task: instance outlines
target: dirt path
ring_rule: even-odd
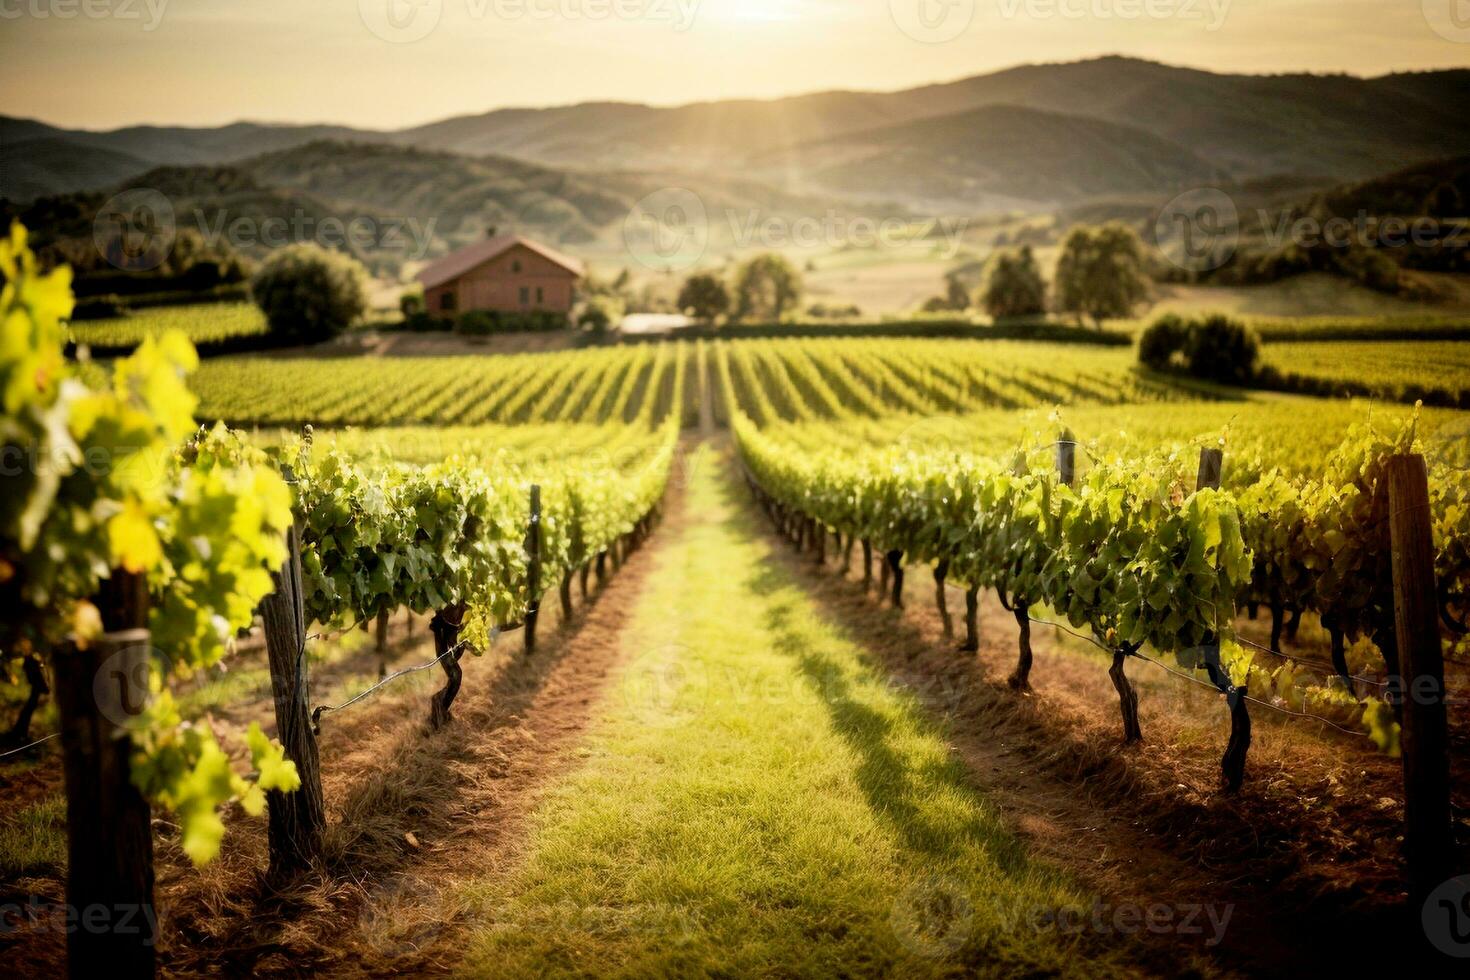
[[[781,539],[778,561],[804,582],[825,613],[851,628],[875,661],[944,724],[976,787],[1004,809],[1008,821],[1033,854],[1075,874],[1114,908],[1213,909],[1231,920],[1218,945],[1176,932],[1161,931],[1153,948],[1209,957],[1211,962],[1254,973],[1354,971],[1395,960],[1392,945],[1373,948],[1343,941],[1346,934],[1384,935],[1405,929],[1399,911],[1397,833],[1402,812],[1389,796],[1396,790],[1397,763],[1337,737],[1319,740],[1294,723],[1259,717],[1247,786],[1237,798],[1215,788],[1216,765],[1228,730],[1218,698],[1154,673],[1132,677],[1144,705],[1145,744],[1129,750],[1120,746],[1116,701],[1100,657],[1048,628],[1033,625],[1034,693],[1018,694],[1005,682],[1016,660],[1016,622],[991,596],[982,603],[979,655],[962,653],[937,611],[930,568],[908,568],[903,611],[879,597],[877,572],[869,589],[862,584],[859,557],[847,575],[830,549],[824,566]],[[947,589],[948,609],[964,611],[963,593]]]
[[[526,657],[519,632],[506,635],[492,652],[464,661],[464,682],[450,727],[432,735],[425,731],[429,696],[443,681],[438,671],[408,675],[348,712],[325,715],[320,741],[329,826],[323,866],[297,881],[276,889],[262,879],[266,860],[265,821],[231,813],[221,858],[201,870],[192,867],[179,849],[167,814],[156,816],[156,895],[161,925],[160,968],[163,975],[384,975],[445,972],[455,963],[453,893],[462,875],[512,862],[523,835],[522,825],[542,789],[575,762],[575,745],[620,655],[619,637],[641,591],[651,562],[662,543],[679,534],[681,494],[674,486],[666,502],[666,517],[652,537],[618,569],[584,601],[578,595],[572,619],[560,623],[555,590],[548,595],[536,654]],[[64,934],[24,928],[0,945],[0,967],[17,975],[63,974]],[[432,659],[427,629],[420,623],[411,637],[398,621],[392,633],[394,666]],[[327,682],[349,670],[372,670],[377,658],[365,636],[358,650],[322,668],[315,680]],[[269,715],[269,706],[250,697],[219,712],[214,723],[229,727]],[[24,880],[24,891],[58,903],[64,890],[59,875]]]
[[[1318,814],[1268,824],[1270,788],[1242,803],[1205,788],[1215,747],[1189,743],[1188,717],[1213,708],[1209,701],[1163,703],[1142,679],[1148,745],[1126,754],[1117,749],[1097,676],[1044,633],[1037,633],[1036,694],[1022,698],[1004,686],[1015,626],[987,605],[980,656],[958,655],[933,610],[928,576],[912,575],[908,611],[888,610],[854,579],[777,539],[735,477],[726,440],[702,451],[682,453],[656,533],[564,624],[549,607],[538,653],[526,658],[517,634],[465,667],[465,682],[448,729],[427,735],[422,722],[438,675],[418,674],[353,711],[326,717],[321,742],[330,829],[323,867],[282,889],[264,883],[264,823],[233,816],[222,859],[200,872],[187,865],[163,819],[158,854],[163,969],[170,975],[380,975],[645,972],[1177,975],[1320,973],[1370,966],[1380,954],[1342,933],[1388,926],[1351,910],[1336,924],[1299,917],[1300,888],[1276,896],[1276,885],[1304,877],[1296,835],[1321,823]],[[59,967],[62,937],[33,935],[7,963],[24,974]],[[1267,726],[1251,774],[1269,788],[1295,763]],[[1365,816],[1365,828],[1322,826],[1321,837],[1342,839],[1313,860],[1355,852],[1353,833],[1378,833]],[[399,631],[394,646],[405,659],[422,660],[426,629],[414,639]],[[363,666],[360,651],[322,671],[323,679]],[[1342,894],[1325,894],[1324,910],[1347,909]]]

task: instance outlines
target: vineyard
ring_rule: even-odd
[[[1470,409],[1470,354],[1464,341],[1408,341],[1389,345],[1367,342],[1283,343],[1266,346],[1266,362],[1292,390],[1333,396],[1352,395],[1411,402],[1416,400]]]
[[[72,325],[71,332],[76,343],[91,347],[118,350],[136,347],[149,337],[158,337],[172,331],[179,331],[195,346],[213,344],[238,338],[260,337],[268,331],[265,318],[253,304],[237,302],[153,307],[130,312],[127,316],[93,321],[82,321]]]
[[[1268,343],[1268,362],[1357,400],[1240,391],[1139,370],[1133,350],[1056,343],[888,338],[669,341],[500,357],[198,357],[191,343],[222,324],[169,310],[189,330],[140,335],[136,353],[112,362],[70,361],[66,272],[40,273],[19,231],[0,247],[8,344],[0,353],[7,450],[35,463],[5,471],[0,698],[15,715],[0,761],[10,811],[0,823],[0,960],[26,973],[123,974],[595,973],[611,964],[627,974],[1228,975],[1388,963],[1411,931],[1401,920],[1464,864],[1470,765],[1470,414],[1411,404],[1428,389],[1463,397],[1470,365],[1453,341]],[[1072,911],[1208,908],[1210,942],[1187,930],[1061,929]],[[150,928],[57,929],[37,908],[140,910]],[[1376,930],[1386,950],[1363,954],[1342,930]]]

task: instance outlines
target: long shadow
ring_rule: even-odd
[[[872,695],[862,689],[871,684],[876,691],[892,691],[891,677],[864,657],[850,667],[813,646],[811,637],[800,621],[807,589],[777,561],[763,563],[744,583],[756,594],[771,600],[764,622],[777,651],[791,657],[830,717],[833,729],[856,752],[860,760],[854,775],[872,813],[901,840],[906,849],[928,859],[950,859],[967,844],[981,848],[1007,876],[1026,872],[1031,862],[1022,844],[978,807],[981,801],[962,765],[953,759],[916,764],[894,745],[903,736],[945,740],[945,732],[902,692],[893,712],[880,711],[871,704]],[[937,823],[915,802],[947,791],[976,802],[977,809],[958,822]],[[722,493],[735,512],[732,521],[739,530],[758,530],[752,509],[743,497],[745,490],[729,479],[722,481]],[[824,615],[820,622],[862,651],[864,643],[844,625]],[[772,598],[788,589],[790,598]]]
[[[1346,906],[1313,891],[1311,879],[1284,889],[1279,882],[1290,875],[1296,858],[1278,853],[1279,834],[1262,834],[1248,809],[1229,801],[1214,807],[1137,805],[1142,798],[1158,799],[1137,782],[1121,759],[1062,726],[1034,701],[1017,698],[973,659],[935,653],[932,642],[899,612],[877,606],[856,582],[830,582],[831,568],[821,569],[806,555],[788,551],[752,502],[747,489],[732,477],[724,482],[726,496],[770,544],[771,562],[751,579],[750,586],[768,596],[784,588],[797,589],[821,610],[821,618],[858,647],[864,674],[910,689],[944,671],[950,684],[933,710],[921,687],[915,690],[920,702],[907,709],[928,722],[919,729],[943,737],[950,728],[970,738],[1005,737],[1014,744],[1033,747],[1027,766],[1048,771],[1062,784],[1103,800],[1118,819],[1148,826],[1161,849],[1231,876],[1232,884],[1210,897],[1236,911],[1228,939],[1209,954],[1248,970],[1353,972],[1390,954],[1340,942],[1345,933],[1383,934],[1411,926],[1397,908]],[[791,625],[795,599],[772,610],[767,623],[818,689],[838,696],[823,698],[837,730],[864,757],[858,778],[872,805],[920,853],[939,854],[932,833],[893,792],[925,785],[886,744],[890,726],[849,696],[852,686],[839,677],[834,687],[835,665],[818,653],[801,652]],[[922,773],[929,785],[958,787],[973,797],[984,797],[977,775],[957,761],[940,771]],[[984,844],[1005,832],[969,825],[964,833]],[[1025,865],[1013,858],[1000,863],[1009,871]],[[869,634],[880,631],[885,641],[876,643]],[[1181,948],[1198,949],[1181,939]]]
[[[468,674],[456,704],[455,719],[445,730],[430,734],[423,723],[408,725],[382,749],[380,766],[355,775],[351,788],[341,797],[329,800],[329,812],[344,816],[328,822],[326,852],[320,866],[290,882],[274,883],[258,872],[250,872],[250,882],[229,896],[224,910],[193,901],[185,903],[170,926],[187,939],[168,962],[171,969],[188,974],[196,969],[228,975],[280,972],[262,961],[289,956],[293,972],[341,966],[321,951],[314,961],[292,946],[292,934],[315,915],[351,915],[360,903],[350,884],[390,883],[397,874],[410,870],[420,855],[417,846],[406,843],[405,830],[429,839],[449,837],[468,800],[462,765],[480,761],[473,743],[529,712],[557,666],[571,653],[612,583],[648,550],[648,541],[577,607],[573,617],[547,633],[533,656],[516,650],[492,676]],[[334,723],[330,714],[323,718],[324,728],[331,728],[323,753],[346,752],[370,735],[381,715],[371,712]],[[400,695],[405,710],[428,718],[428,693],[418,699]],[[520,633],[512,633],[508,642],[520,643]],[[220,929],[220,918],[234,919]]]

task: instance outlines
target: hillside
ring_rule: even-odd
[[[999,104],[799,145],[753,161],[757,171],[773,176],[796,172],[804,183],[862,197],[889,195],[899,188],[908,197],[917,197],[950,209],[996,210],[1043,207],[1065,201],[1111,194],[1132,194],[1194,186],[1222,179],[1220,170],[1188,149],[1140,129],[1094,119]]]
[[[1032,65],[891,93],[827,92],[766,101],[732,100],[663,108],[624,104],[587,104],[546,109],[508,109],[448,120],[398,133],[395,138],[462,152],[494,151],[572,166],[608,156],[632,167],[675,156],[715,165],[791,145],[989,106],[1012,105],[1136,126],[1187,147],[1238,177],[1284,172],[1333,174],[1341,178],[1363,177],[1415,159],[1427,159],[1470,149],[1470,128],[1456,108],[1470,93],[1470,72],[1459,70],[1364,79],[1345,75],[1228,75],[1121,57],[1109,57],[1072,63]]]
[[[147,160],[124,151],[100,147],[88,147],[65,137],[43,136],[21,142],[0,139],[0,196],[20,200],[30,200],[44,195],[74,192],[108,186],[148,169],[152,164]]]
[[[16,198],[75,189],[79,165],[56,152],[126,154],[150,165],[219,163],[300,146],[319,140],[388,143],[473,156],[509,156],[559,168],[597,170],[669,170],[744,175],[751,162],[794,147],[1002,106],[1020,107],[1139,129],[1176,145],[1236,179],[1282,174],[1324,174],[1339,180],[1359,180],[1409,163],[1470,152],[1470,127],[1459,109],[1470,97],[1470,70],[1452,70],[1362,78],[1346,75],[1229,75],[1116,56],[1071,63],[1032,65],[896,92],[823,92],[770,100],[729,100],[668,107],[602,102],[546,108],[507,108],[394,131],[370,131],[330,125],[294,126],[242,123],[218,128],[130,127],[106,132],[64,130],[27,119],[0,119],[0,139],[14,155],[44,150],[37,140],[65,140],[28,170],[0,169],[0,196]],[[1118,171],[1059,172],[1057,186],[1128,187],[1141,175],[1135,153],[1103,155]],[[1046,132],[1008,147],[1029,160],[1044,157],[1053,138]],[[945,166],[933,153],[916,149],[911,156],[927,171]]]
[[[500,156],[475,157],[397,146],[323,140],[218,166],[161,166],[95,191],[44,197],[29,205],[0,208],[0,215],[14,215],[39,230],[38,245],[61,243],[61,254],[73,255],[66,241],[90,242],[94,215],[110,193],[133,188],[150,188],[164,194],[172,204],[180,230],[194,229],[205,242],[225,235],[232,250],[258,259],[285,234],[323,241],[322,235],[341,237],[346,226],[358,229],[348,247],[376,273],[395,275],[407,264],[430,258],[483,236],[489,227],[511,228],[552,243],[577,248],[581,254],[616,251],[621,264],[629,261],[622,237],[624,223],[641,198],[667,188],[689,189],[703,205],[710,248],[729,248],[746,215],[789,219],[843,209],[843,200],[781,191],[752,179],[662,172],[566,172]],[[881,216],[905,217],[902,207],[884,204]]]

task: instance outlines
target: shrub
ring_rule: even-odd
[[[417,290],[408,290],[401,294],[399,301],[400,312],[406,320],[424,311],[424,296],[421,289]]]
[[[817,319],[854,319],[862,316],[862,311],[857,305],[853,304],[840,305],[836,304],[829,305],[822,302],[818,302],[811,305],[806,312],[809,317]]]
[[[588,299],[580,311],[576,319],[576,326],[595,335],[605,334],[616,324],[620,322],[623,316],[623,302],[612,295],[598,295]]]
[[[1247,383],[1255,374],[1260,355],[1260,340],[1246,324],[1216,313],[1190,325],[1184,352],[1189,371],[1195,377],[1231,384]]]
[[[1182,353],[1189,339],[1190,324],[1177,314],[1166,314],[1150,324],[1140,336],[1138,347],[1139,362],[1155,370],[1164,370],[1174,366],[1175,355]]]
[[[472,310],[461,314],[455,324],[455,330],[463,335],[482,336],[512,333],[537,332],[549,332],[567,328],[568,322],[566,315],[554,311],[544,310],[512,311]]]
[[[1157,319],[1141,335],[1138,348],[1140,362],[1153,369],[1162,370],[1183,368],[1193,377],[1229,384],[1244,384],[1256,376],[1260,353],[1260,341],[1254,331],[1242,323],[1220,314],[1209,315],[1201,320],[1189,320],[1170,314]]]
[[[365,270],[357,261],[345,255],[325,250],[313,244],[295,244],[269,254],[251,281],[251,297],[265,314],[272,334],[284,340],[305,343],[321,342],[338,335],[366,312]]]
[[[433,315],[422,311],[417,311],[409,314],[405,317],[400,329],[410,332],[423,332],[446,331],[450,329],[452,325],[451,321]]]

